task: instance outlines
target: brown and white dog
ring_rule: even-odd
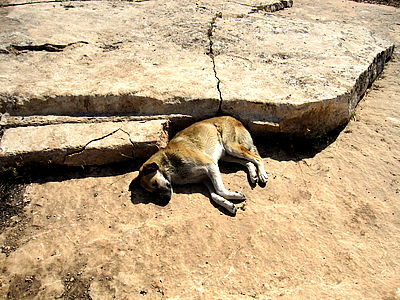
[[[185,184],[201,182],[205,183],[211,195],[212,200],[227,209],[230,213],[235,214],[237,209],[233,203],[227,200],[245,200],[243,193],[228,191],[224,186],[218,164],[219,160],[238,163],[248,167],[250,181],[254,184],[258,182],[264,185],[269,177],[265,171],[262,159],[253,143],[251,136],[241,122],[232,117],[224,116],[200,121],[177,133],[164,149],[160,150],[149,158],[140,168],[138,177],[133,181],[139,181],[141,186],[149,192],[157,192],[162,200],[169,200],[173,193],[172,184]]]

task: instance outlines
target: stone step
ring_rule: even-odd
[[[181,124],[188,124],[189,122],[193,122],[193,116],[178,114],[143,116],[131,116],[127,115],[113,116],[94,116],[90,117],[80,116],[82,117],[59,115],[33,115],[25,116],[11,115],[7,114],[0,114],[0,126],[6,128],[34,126],[54,125],[68,123],[94,123],[117,122],[145,121],[158,120],[168,120],[172,124],[178,123]]]
[[[150,120],[146,121],[115,122],[62,124],[39,126],[31,126],[11,128],[6,129],[0,142],[0,169],[26,165],[49,164],[78,166],[83,165],[99,165],[139,158],[144,158],[149,156],[161,147],[165,146],[168,140],[168,120]]]

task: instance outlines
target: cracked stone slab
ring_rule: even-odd
[[[111,1],[73,2],[66,8],[64,3],[44,3],[1,8],[0,19],[0,70],[0,112],[7,112],[14,115],[48,114],[93,115],[127,114],[134,115],[172,114],[177,113],[192,115],[213,116],[219,108],[219,95],[210,57],[206,54],[209,43],[207,32],[212,13],[208,11],[197,11],[196,5],[189,1],[147,1],[141,2]]]
[[[273,15],[241,18],[217,18],[212,38],[213,44],[215,69],[220,82],[220,87],[222,94],[222,111],[240,118],[250,125],[253,130],[259,132],[265,131],[280,132],[305,136],[314,136],[333,129],[349,120],[358,102],[368,87],[383,69],[385,63],[392,55],[394,47],[393,43],[380,38],[367,29],[357,26],[335,22],[308,21],[297,18],[288,18]]]
[[[223,113],[234,115],[246,123],[255,133],[276,132],[310,136],[322,134],[348,121],[365,90],[382,70],[393,51],[393,43],[384,40],[363,27],[343,22],[310,19],[299,11],[289,16],[284,14],[293,8],[270,14],[268,8],[282,5],[291,6],[293,1],[248,0],[238,1],[164,1],[139,2],[105,1],[58,3],[46,3],[0,8],[0,70],[0,112],[18,116],[42,115],[105,116],[119,115],[140,116],[183,114],[197,118],[206,118],[214,115],[221,109]]]
[[[84,165],[99,165],[137,158],[145,158],[167,144],[168,137],[167,130],[168,120],[152,120],[150,121],[112,122],[76,124],[64,124],[40,126],[31,126],[6,129],[0,142],[0,168],[12,167],[30,164],[47,164]]]

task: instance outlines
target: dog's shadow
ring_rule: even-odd
[[[136,176],[132,181],[129,186],[129,190],[131,194],[131,200],[132,204],[136,205],[141,204],[153,204],[159,206],[164,207],[168,205],[170,200],[162,200],[155,194],[149,192],[144,189],[140,185],[138,180]],[[196,184],[178,185],[174,185],[174,194],[191,194],[198,193],[203,195],[208,198],[210,203],[223,214],[232,217],[236,216],[223,207],[219,205],[212,200],[209,192],[204,183],[194,183]],[[234,173],[240,170],[244,170],[239,165],[224,163],[226,162],[220,162],[220,171],[225,174]],[[249,185],[253,188],[255,188],[257,184],[252,184],[250,180],[248,172],[246,172]],[[245,200],[228,200],[233,203],[236,204],[243,202]],[[265,187],[265,184],[258,184],[262,187]]]
[[[251,181],[249,172],[244,167],[234,163],[224,162],[225,161],[221,161],[219,162],[220,172],[224,174],[228,174],[235,173],[239,171],[243,171],[246,173],[247,177],[247,181],[251,188],[252,189],[253,189],[258,186],[257,185],[261,187],[262,188],[266,187],[266,185],[267,183],[258,182],[256,183],[252,183]]]
[[[136,205],[139,204],[148,204],[152,203],[157,205],[160,206],[166,206],[169,202],[171,200],[165,200],[163,201],[157,197],[153,194],[147,191],[142,187],[140,185],[136,176],[131,182],[129,186],[129,190],[131,195],[131,200],[132,204]]]
[[[222,213],[228,216],[232,217],[236,216],[223,207],[217,204],[212,200],[208,191],[204,184],[196,183],[196,184],[176,186],[174,188],[174,194],[180,195],[181,194],[190,194],[199,193],[203,195],[208,198],[210,203],[217,209]],[[136,186],[130,190],[131,196],[131,200],[132,204],[136,205],[141,204],[153,204],[158,206],[163,207],[167,206],[172,199],[166,200],[160,200],[158,197],[147,191],[141,187]],[[229,200],[233,203],[239,203],[245,200],[236,201],[238,200]]]

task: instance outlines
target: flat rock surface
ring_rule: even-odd
[[[71,124],[63,124],[40,126],[29,126],[6,129],[0,142],[0,167],[17,166],[23,164],[46,164],[87,165],[98,165],[147,156],[155,152],[161,147],[165,146],[168,138],[166,120],[154,120],[150,121],[112,122]]]
[[[378,37],[368,29],[341,22],[329,22],[307,21],[296,18],[291,19],[273,15],[248,18],[226,18],[217,20],[214,38],[215,65],[218,77],[221,81],[222,101],[222,110],[227,113],[248,120],[282,123],[281,130],[287,132],[299,130],[302,124],[288,124],[293,118],[297,123],[302,115],[306,119],[300,123],[310,122],[308,130],[329,130],[346,121],[368,86],[381,71],[386,60],[390,57],[392,44]],[[305,116],[311,110],[316,110],[314,118]],[[316,117],[320,122],[312,124]],[[383,56],[374,61],[378,55]]]
[[[26,298],[49,299],[60,298],[127,299],[372,299],[396,300],[400,298],[400,217],[399,185],[400,179],[400,57],[396,48],[393,57],[357,107],[349,123],[339,134],[308,149],[299,148],[295,145],[276,144],[274,140],[255,139],[271,179],[265,188],[251,188],[246,182],[246,175],[243,170],[230,164],[222,166],[224,184],[229,189],[246,193],[247,201],[242,203],[235,218],[228,216],[212,205],[206,188],[200,185],[177,187],[170,203],[165,206],[155,205],[147,194],[128,192],[128,186],[142,160],[133,160],[133,165],[117,167],[90,167],[80,171],[42,173],[33,178],[26,178],[27,187],[1,201],[0,238],[0,298],[22,299]],[[400,43],[399,9],[339,0],[298,0],[292,8],[275,13],[289,19],[295,17],[311,21],[352,23]]]
[[[164,1],[132,2],[118,1],[102,1],[67,3],[44,3],[6,7],[1,8],[0,22],[3,28],[0,34],[0,111],[18,115],[48,114],[91,115],[116,115],[120,114],[149,115],[180,113],[202,118],[215,115],[218,111],[237,116],[256,131],[277,131],[301,135],[318,135],[347,122],[366,89],[381,71],[385,62],[392,55],[393,45],[387,35],[383,37],[369,29],[343,21],[311,20],[303,13],[284,14],[297,10],[292,1]]]
[[[95,1],[93,2],[77,2],[69,7],[64,3],[43,3],[1,9],[6,11],[1,17],[2,30],[0,36],[3,51],[18,51],[20,55],[10,54],[1,54],[0,62],[1,74],[0,78],[2,111],[29,114],[63,113],[68,114],[109,114],[113,113],[150,114],[158,114],[164,112],[188,111],[194,114],[198,111],[204,114],[214,114],[218,108],[215,77],[212,70],[210,57],[205,54],[209,42],[206,34],[210,15],[195,12],[196,6],[183,2],[159,1],[135,2]],[[191,105],[190,101],[195,101],[196,105]],[[40,46],[45,47],[42,52]]]
[[[212,205],[205,187],[198,185],[176,187],[174,196],[167,206],[156,206],[147,194],[136,191],[131,196],[127,187],[136,174],[126,170],[137,170],[140,161],[130,168],[85,168],[85,172],[67,172],[60,174],[43,174],[32,180],[21,197],[14,199],[12,203],[22,203],[24,208],[10,219],[0,234],[1,298],[51,298],[184,299],[399,299],[400,277],[400,224],[399,187],[400,101],[400,61],[397,53],[394,58],[357,108],[354,118],[332,143],[308,152],[291,146],[283,147],[273,141],[255,140],[271,178],[265,188],[249,188],[244,171],[230,164],[222,166],[224,184],[227,188],[245,193],[247,197],[235,218],[229,217]],[[330,16],[328,8],[323,14]],[[358,13],[350,8],[348,13]]]

